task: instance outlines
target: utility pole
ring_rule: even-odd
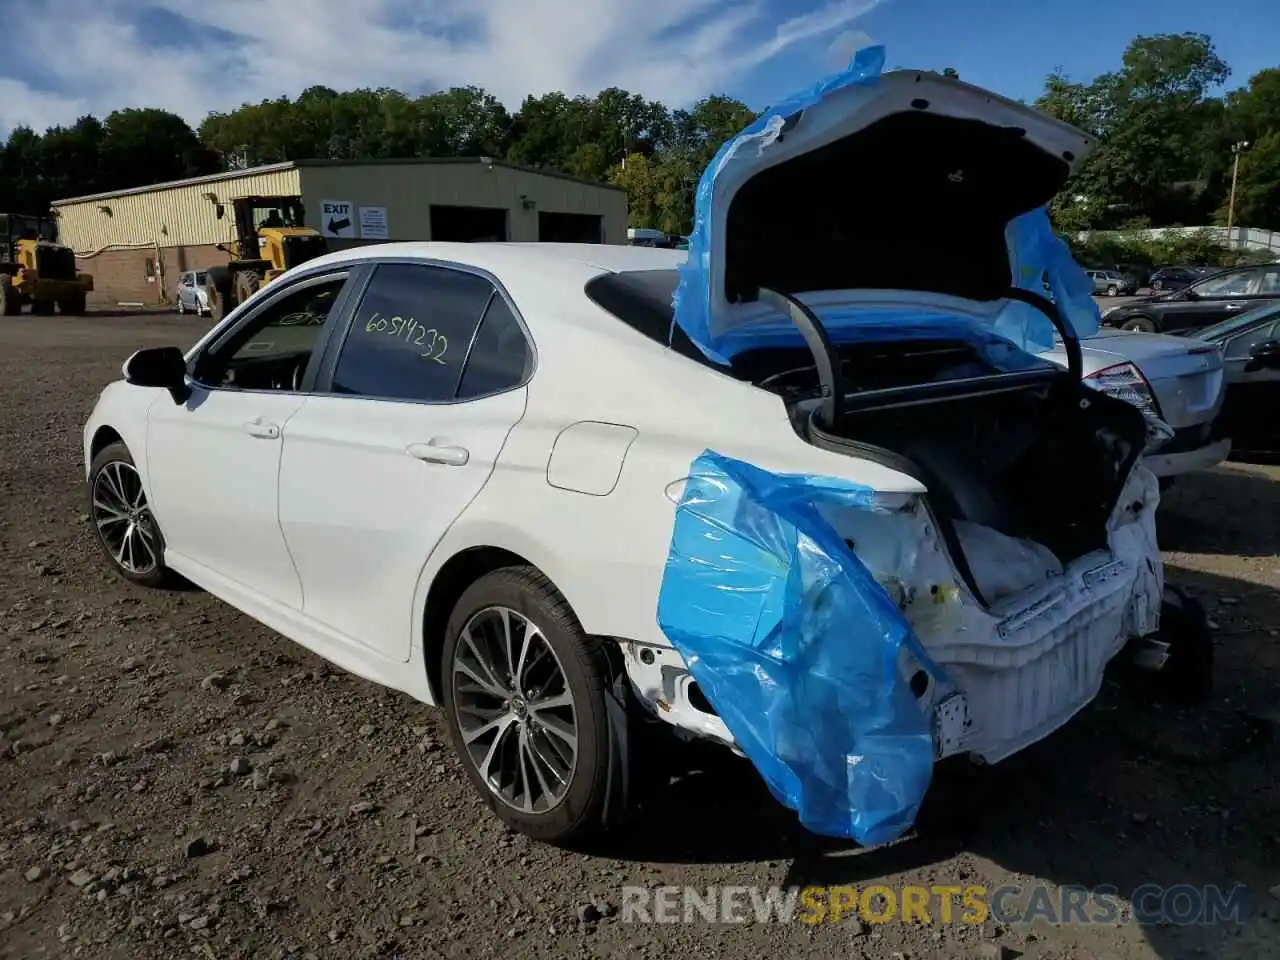
[[[1227,237],[1229,243],[1231,239],[1231,231],[1234,224],[1234,211],[1240,155],[1249,145],[1249,141],[1238,141],[1232,145],[1233,163],[1233,171],[1229,199],[1229,204],[1227,222]]]

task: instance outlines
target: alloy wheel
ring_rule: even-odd
[[[132,464],[122,461],[111,461],[103,465],[94,478],[92,489],[92,503],[93,519],[100,536],[117,565],[132,575],[143,576],[155,570],[160,564],[159,537],[138,472]]]
[[[495,606],[479,610],[465,625],[456,643],[451,670],[454,710],[464,752],[492,793],[507,806],[526,814],[543,814],[558,806],[573,781],[578,751],[578,727],[574,702],[563,667],[544,633],[529,618],[507,607]]]

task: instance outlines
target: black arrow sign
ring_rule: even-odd
[[[335,234],[339,233],[343,230],[351,226],[351,221],[348,217],[338,220],[331,218],[328,225],[328,229],[330,233]]]

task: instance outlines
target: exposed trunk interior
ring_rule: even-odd
[[[814,360],[804,348],[749,350],[734,359],[734,373],[784,397],[799,432],[815,445],[881,463],[916,477],[929,489],[929,501],[959,569],[976,589],[955,524],[975,524],[1044,546],[1064,565],[1108,544],[1107,525],[1128,474],[1147,440],[1143,414],[1130,405],[1092,390],[1047,360],[1011,374],[994,369],[971,342],[934,340],[852,345],[836,350],[841,374],[848,390],[834,429],[816,416],[821,389]]]

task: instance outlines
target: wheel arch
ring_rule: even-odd
[[[89,462],[93,460],[101,450],[113,443],[120,442],[128,446],[121,434],[112,426],[104,424],[96,429],[92,437],[88,454]]]
[[[421,646],[428,688],[433,704],[442,703],[442,674],[441,653],[443,648],[445,628],[454,607],[466,589],[483,576],[503,568],[521,566],[539,568],[521,555],[502,547],[482,545],[468,547],[450,556],[431,579],[426,595],[421,618],[422,637]]]

